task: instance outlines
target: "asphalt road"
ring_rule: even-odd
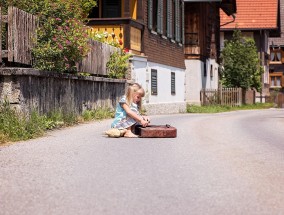
[[[74,215],[206,215],[284,215],[284,109],[271,109],[269,110],[243,111],[215,114],[181,114],[165,116],[152,116],[151,124],[170,124],[178,129],[177,138],[148,138],[108,138],[101,134],[108,129],[112,120],[107,120],[85,124],[52,132],[42,138],[0,147],[0,215],[7,215]]]

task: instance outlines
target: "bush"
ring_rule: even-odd
[[[76,63],[84,57],[88,49],[88,41],[86,28],[83,24],[91,8],[96,6],[96,0],[44,0],[0,0],[1,3],[4,7],[4,12],[9,5],[17,7],[27,12],[38,16],[39,20],[39,27],[37,30],[36,46],[33,50],[34,64],[33,66],[42,70],[57,71],[61,72],[66,71],[72,72],[76,71]]]
[[[35,60],[34,66],[42,70],[50,70],[62,72],[66,71],[71,72],[77,72],[76,63],[79,62],[87,53],[89,48],[88,45],[88,40],[86,27],[76,19],[70,19],[63,21],[59,18],[48,18],[48,22],[42,26],[38,30],[38,45],[33,49],[33,53]],[[46,32],[49,27],[51,22],[53,27],[52,39],[50,40],[46,38]]]
[[[108,61],[106,65],[108,73],[108,77],[113,78],[125,78],[128,68],[128,61],[130,56],[127,52],[123,51],[121,53],[117,52],[115,52],[110,56],[110,60]]]

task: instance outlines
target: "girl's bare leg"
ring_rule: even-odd
[[[138,135],[135,135],[132,131],[130,126],[128,129],[127,127],[126,133],[125,131],[124,137],[138,137]]]

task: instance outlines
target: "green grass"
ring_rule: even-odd
[[[94,120],[98,120],[110,118],[114,117],[114,112],[109,109],[99,108],[95,110],[86,110],[79,116],[74,113],[65,113],[61,110],[55,111],[45,115],[39,115],[36,111],[32,111],[30,115],[26,116],[23,116],[13,109],[12,109],[8,103],[3,103],[5,104],[0,105],[0,144],[2,143],[26,140],[38,137],[43,135],[49,130],[56,129],[61,127],[70,126],[83,122]],[[259,103],[252,105],[244,105],[239,107],[217,106],[207,106],[187,105],[187,113],[214,113],[231,111],[238,110],[260,109],[264,109],[273,107],[273,104],[269,103]]]
[[[110,118],[114,116],[114,112],[109,109],[99,108],[95,110],[91,110],[85,111],[80,117],[74,113],[65,113],[60,110],[52,112],[48,114],[44,115],[39,115],[36,111],[32,111],[30,115],[26,116],[18,112],[11,108],[9,104],[5,103],[0,106],[0,144],[24,140],[32,139],[43,135],[49,130],[60,128],[60,127],[71,126],[78,123],[92,120],[96,120]]]
[[[257,104],[249,105],[236,106],[234,107],[217,105],[207,106],[188,105],[187,106],[187,113],[216,113],[232,111],[240,110],[244,110],[263,109],[267,109],[275,106],[271,103],[255,103]]]

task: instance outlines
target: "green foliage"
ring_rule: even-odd
[[[232,107],[230,106],[213,105],[207,106],[188,105],[187,106],[187,113],[215,113],[233,111],[239,110],[243,110],[262,109],[266,109],[274,107],[274,104],[272,103],[257,103],[255,104],[245,105]]]
[[[4,12],[8,12],[7,11],[8,6],[14,6],[27,12],[32,14],[37,15],[42,17],[41,21],[45,22],[43,18],[53,17],[51,16],[57,17],[61,16],[61,17],[81,19],[85,19],[88,15],[91,9],[97,5],[97,0],[75,0],[77,1],[71,0],[0,0],[1,7],[3,8]]]
[[[48,130],[59,128],[65,126],[70,126],[76,124],[81,121],[97,120],[109,118],[114,117],[114,113],[112,110],[103,108],[98,108],[94,110],[89,110],[84,112],[81,117],[74,113],[66,113],[61,110],[54,111],[49,113],[45,115],[39,115],[37,111],[32,111],[30,115],[25,116],[12,109],[8,102],[4,102],[4,103],[0,105],[0,145],[9,141],[17,141],[31,139],[36,137],[41,136]]]
[[[25,11],[38,16],[39,20],[39,27],[37,30],[36,46],[33,50],[34,64],[33,66],[42,70],[57,71],[61,72],[66,71],[72,72],[76,71],[76,63],[82,59],[86,54],[88,50],[88,43],[87,27],[83,25],[83,23],[92,7],[96,6],[96,0],[32,0],[0,0],[5,9],[9,5],[17,7]]]
[[[87,53],[89,48],[87,43],[88,39],[86,31],[86,27],[76,19],[70,19],[63,21],[59,18],[54,18],[50,17],[45,24],[40,27],[37,34],[38,40],[37,47],[34,48],[33,53],[35,57],[35,62],[34,66],[42,70],[55,70],[61,72],[67,71],[71,72],[75,72],[77,70],[76,63],[80,61]],[[50,36],[52,38],[50,41]]]
[[[128,63],[130,55],[126,52],[122,51],[122,53],[116,52],[115,52],[110,56],[110,60],[108,61],[106,65],[108,73],[108,77],[112,78],[116,78],[120,79],[121,78],[125,78],[126,72],[127,72],[129,63]]]
[[[45,127],[43,121],[44,123],[44,118],[40,116],[35,112],[31,112],[33,113],[31,115],[27,117],[23,116],[18,113],[13,109],[11,109],[9,103],[5,103],[1,106],[0,111],[0,140],[1,138],[0,143],[6,142],[8,140],[14,141],[31,139],[32,138],[36,137],[42,134]]]
[[[244,89],[250,89],[254,88],[258,91],[262,90],[261,89],[261,76],[263,72],[263,69],[260,65],[260,61],[259,60],[257,51],[254,40],[250,38],[246,38],[242,37],[240,30],[236,30],[233,35],[233,39],[229,41],[225,41],[225,46],[221,53],[221,57],[223,61],[223,66],[221,79],[221,83],[226,87],[240,87]]]
[[[98,108],[99,109],[91,110],[87,110],[83,112],[82,116],[84,120],[84,121],[88,121],[96,119],[97,120],[110,118],[114,117],[114,112],[111,110],[110,109]]]

